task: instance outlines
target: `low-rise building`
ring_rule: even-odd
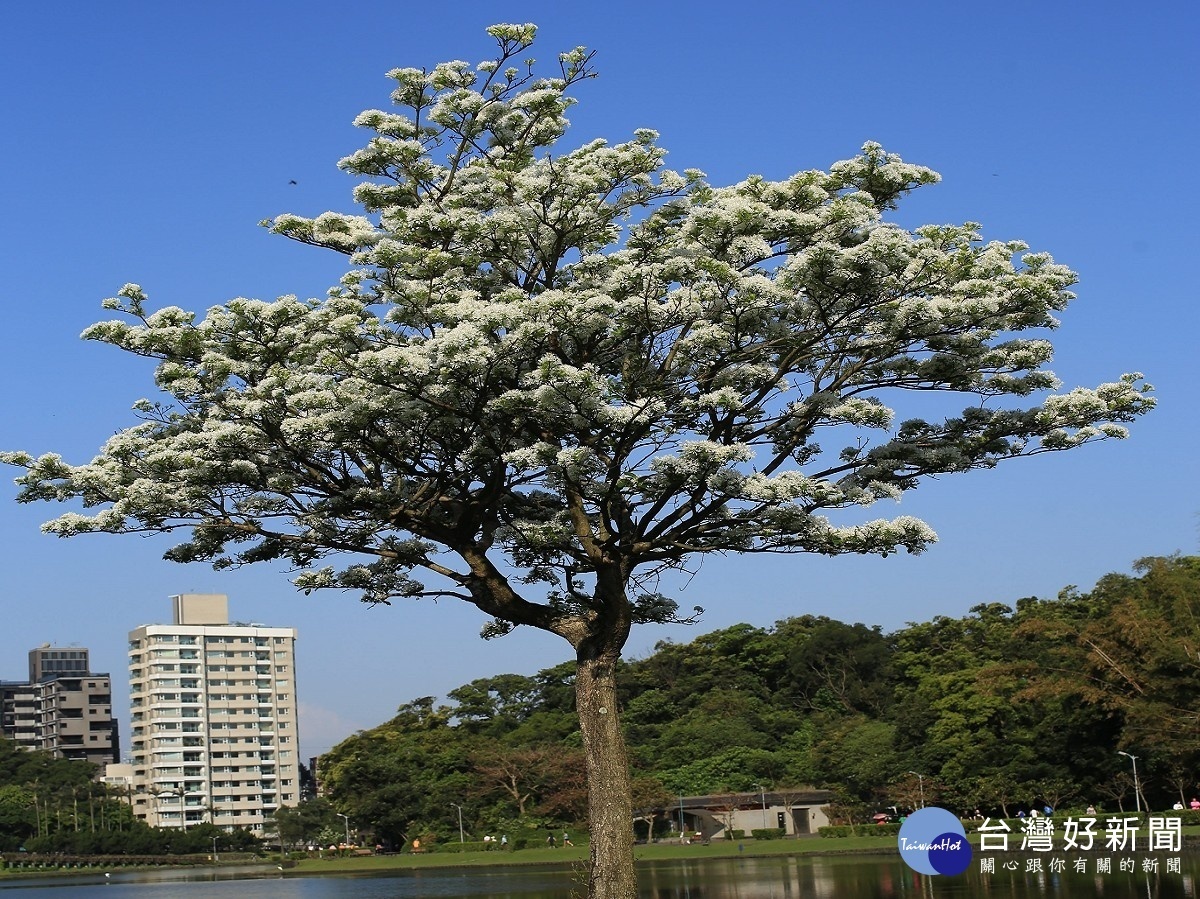
[[[834,797],[830,791],[804,788],[790,790],[761,790],[757,792],[732,792],[698,796],[681,797],[669,807],[638,810],[634,818],[653,829],[654,821],[671,821],[674,833],[681,839],[724,839],[740,832],[748,835],[756,829],[779,829],[788,837],[816,834],[819,828],[830,824],[824,808]]]

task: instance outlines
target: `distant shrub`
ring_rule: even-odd
[[[757,828],[751,830],[752,837],[756,840],[773,840],[782,838],[785,834],[784,828]]]
[[[893,836],[899,833],[901,825],[897,823],[889,824],[832,825],[821,827],[817,830],[821,838],[838,838],[854,836]]]
[[[457,853],[483,851],[487,850],[492,846],[491,842],[485,843],[481,841],[467,841],[465,842],[449,842],[437,845],[436,847],[431,847],[431,851],[435,851],[439,853]]]
[[[853,836],[855,825],[826,825],[818,828],[818,835],[823,838],[839,838]]]

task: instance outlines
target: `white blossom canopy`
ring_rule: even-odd
[[[730,187],[711,186],[699,171],[671,172],[652,131],[560,150],[572,88],[591,75],[591,55],[581,47],[563,55],[555,78],[514,62],[535,37],[532,25],[489,28],[501,49],[493,61],[394,70],[396,112],[367,111],[356,122],[375,135],[340,167],[363,178],[354,193],[365,214],[283,215],[266,224],[280,235],[347,254],[352,267],[325,299],[230,300],[199,315],[170,306],[153,312],[137,284],[105,303],[126,317],[92,326],[84,336],[157,361],[158,399],[138,402],[139,422],[115,435],[89,464],[8,452],[4,461],[25,467],[20,500],[81,500],[85,511],[64,514],[44,526],[51,533],[181,531],[187,536],[167,557],[226,566],[285,558],[297,567],[300,588],[357,588],[368,601],[438,594],[460,596],[493,616],[492,634],[522,623],[555,631],[578,644],[596,621],[673,620],[677,606],[655,590],[654,574],[710,552],[887,553],[923,550],[936,536],[912,516],[857,521],[848,510],[898,498],[926,478],[1126,435],[1125,424],[1154,406],[1141,375],[1019,403],[1057,388],[1046,333],[1070,299],[1074,273],[1018,241],[982,242],[977,224],[901,228],[883,218],[906,193],[939,177],[870,143],[853,159],[777,181],[752,176]],[[898,421],[891,406],[914,407],[930,393],[961,395],[964,411]]]

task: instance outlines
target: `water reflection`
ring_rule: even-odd
[[[746,858],[645,863],[639,866],[640,899],[959,899],[982,896],[991,899],[1196,899],[1196,879],[1200,871],[1200,855],[1182,854],[1182,873],[1093,873],[1004,871],[984,875],[975,870],[957,878],[927,877],[914,873],[894,855],[861,856]],[[585,893],[581,870],[566,866],[407,870],[364,876],[301,876],[262,868],[235,870],[118,872],[52,879],[0,880],[0,899],[149,899],[441,899],[574,899]]]

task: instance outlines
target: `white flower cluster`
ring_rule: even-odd
[[[731,186],[712,186],[697,170],[670,171],[654,131],[560,148],[575,85],[591,76],[589,52],[580,47],[559,56],[561,77],[539,77],[523,56],[537,29],[510,23],[488,29],[500,49],[495,60],[393,70],[395,112],[367,109],[354,122],[372,133],[366,145],[340,164],[363,179],[354,194],[368,214],[282,215],[266,224],[275,233],[345,255],[349,270],[324,299],[229,300],[199,316],[171,305],[150,313],[144,291],[131,283],[103,304],[123,317],[91,326],[85,336],[155,360],[163,402],[139,402],[140,423],[115,435],[91,463],[72,467],[53,455],[4,454],[0,459],[24,468],[21,499],[78,500],[84,505],[46,526],[54,532],[194,529],[172,558],[230,564],[284,557],[299,570],[302,589],[357,588],[370,600],[422,592],[406,572],[423,567],[460,588],[487,570],[497,546],[530,583],[565,584],[568,570],[594,576],[599,544],[627,572],[681,564],[689,554],[715,551],[920,552],[936,535],[910,517],[835,526],[819,513],[898,499],[928,476],[990,467],[1005,459],[1125,436],[1127,424],[1154,406],[1140,375],[1024,405],[1016,399],[1058,388],[1045,335],[1071,298],[1074,273],[1019,241],[984,241],[975,223],[903,229],[884,218],[906,194],[939,178],[869,142],[856,157],[776,182],[756,175]],[[540,626],[582,614],[578,599],[545,602],[545,617],[505,595],[506,611]],[[375,559],[367,564],[323,568],[325,556],[350,548]],[[929,415],[896,424],[889,399],[898,394]],[[937,396],[964,396],[966,410],[949,416]],[[415,534],[442,553],[401,546]]]

